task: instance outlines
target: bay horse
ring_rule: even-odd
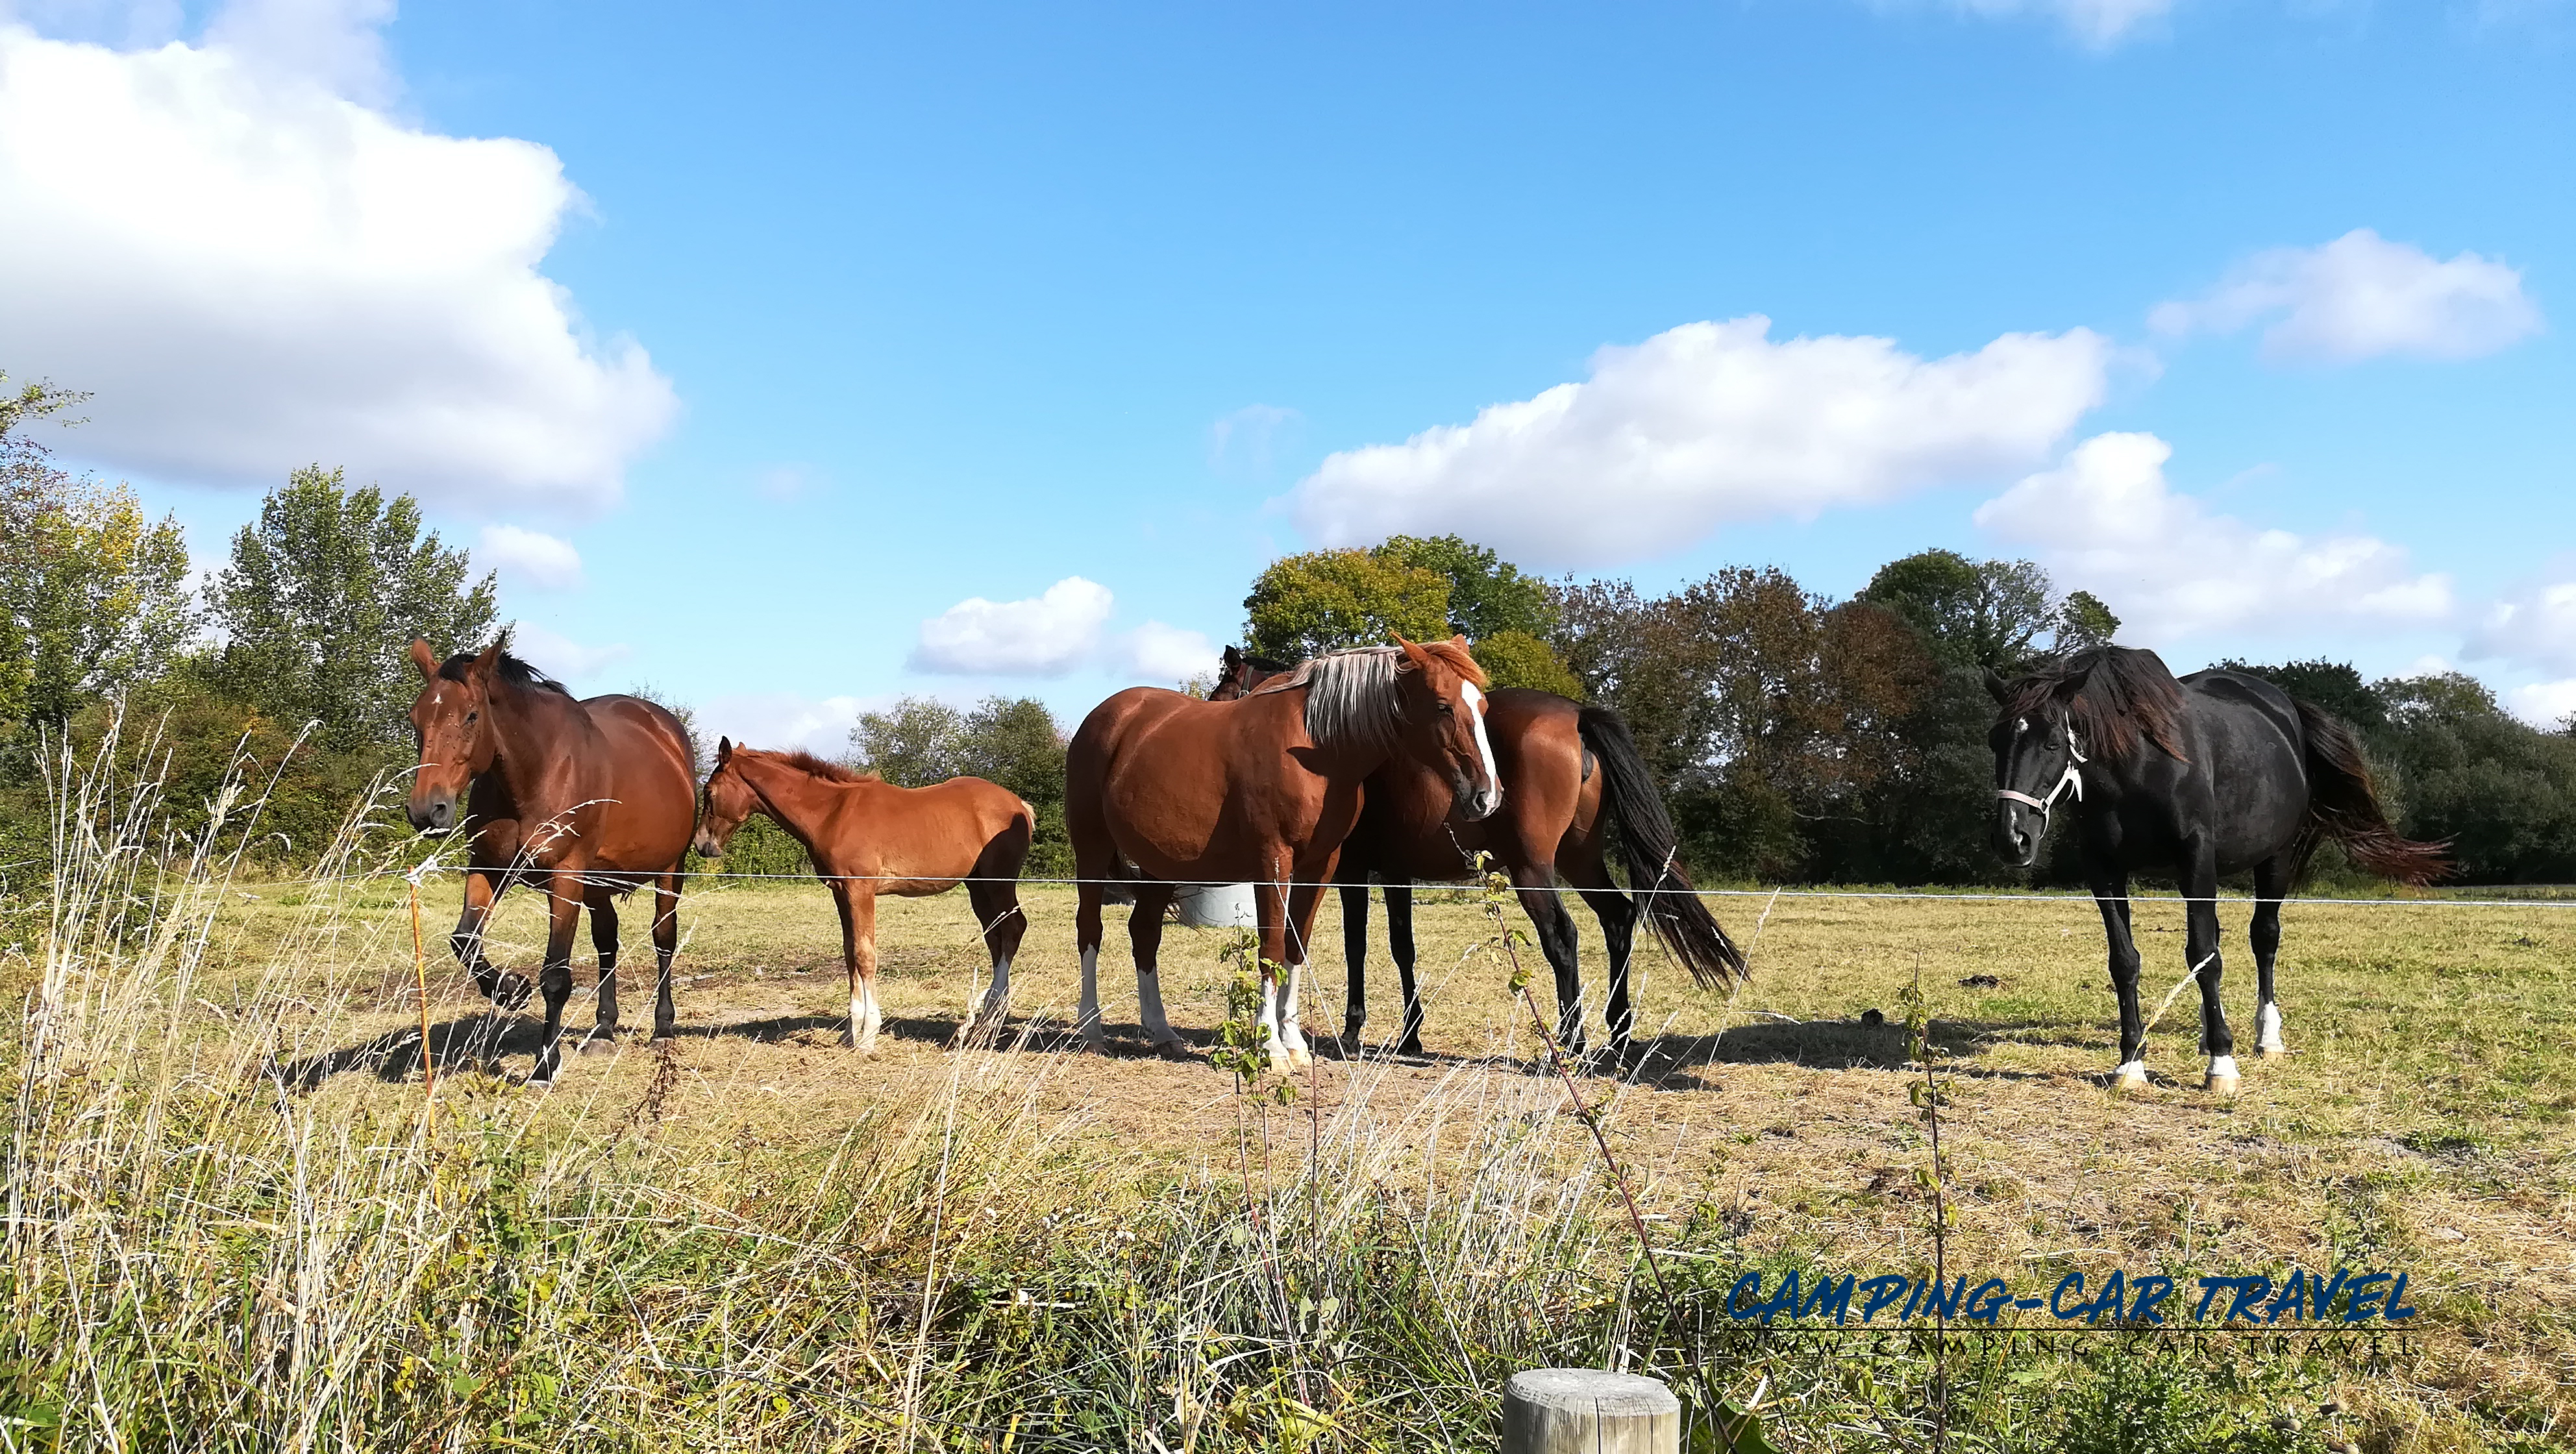
[[[1128,926],[1138,975],[1141,1026],[1159,1049],[1179,1046],[1164,1014],[1155,970],[1164,914],[1176,888],[1195,883],[1254,883],[1260,960],[1262,1032],[1273,1068],[1285,1074],[1313,1059],[1298,1019],[1297,998],[1322,885],[1332,877],[1345,838],[1360,816],[1363,781],[1393,760],[1413,763],[1442,783],[1468,821],[1491,816],[1505,797],[1486,730],[1485,676],[1462,638],[1417,645],[1398,636],[1395,644],[1316,657],[1250,696],[1218,703],[1145,686],[1116,693],[1090,712],[1068,746],[1066,813],[1078,878],[1077,940],[1083,976],[1077,1023],[1095,1051],[1104,1047],[1096,984],[1104,880],[1125,879],[1136,895]]]
[[[1599,920],[1611,968],[1605,1022],[1613,1054],[1624,1064],[1632,1055],[1631,955],[1640,899],[1652,931],[1701,986],[1714,987],[1746,972],[1745,961],[1675,861],[1677,836],[1624,720],[1611,711],[1534,689],[1504,688],[1491,692],[1487,725],[1504,789],[1502,810],[1481,822],[1457,822],[1448,785],[1406,761],[1391,761],[1367,780],[1362,818],[1346,841],[1338,869],[1348,986],[1344,1037],[1357,1044],[1365,1019],[1369,876],[1381,876],[1392,956],[1400,976],[1405,1010],[1395,1052],[1418,1055],[1424,1012],[1416,984],[1411,885],[1468,878],[1480,848],[1509,876],[1555,976],[1561,1045],[1579,1054],[1585,1048],[1584,1003],[1574,920],[1556,891],[1559,877],[1574,887]],[[1228,646],[1212,698],[1239,697],[1289,668]],[[1613,832],[1630,883],[1646,890],[1634,899],[1614,885],[1605,862]]]
[[[2209,669],[2177,680],[2152,651],[2108,646],[2081,651],[2009,683],[1989,667],[1986,683],[2001,710],[1990,736],[1998,783],[1993,845],[2016,868],[2032,864],[2062,797],[2072,796],[2084,872],[2105,924],[2111,980],[2119,1000],[2122,1040],[2112,1088],[2122,1093],[2145,1086],[2144,1034],[2138,989],[2141,961],[2131,933],[2127,875],[2139,867],[2171,868],[2187,904],[2187,961],[2201,989],[2205,1090],[2233,1095],[2242,1083],[2220,995],[2222,966],[2216,894],[2221,877],[2251,870],[2255,900],[2249,933],[2258,971],[2258,1051],[2266,1059],[2286,1052],[2274,983],[2281,904],[2323,839],[2334,838],[2366,870],[2408,884],[2428,883],[2447,869],[2442,845],[2406,840],[2391,828],[2375,793],[2361,747],[2349,728],[2321,709],[2249,674]]]
[[[709,859],[720,858],[736,830],[752,813],[765,813],[801,844],[832,892],[841,923],[850,994],[849,1045],[863,1053],[871,1051],[882,1020],[876,995],[875,902],[880,893],[912,897],[940,894],[964,881],[991,958],[991,984],[970,1008],[954,1043],[965,1044],[980,1030],[1000,1026],[1008,1003],[1010,967],[1027,926],[1017,897],[1017,880],[1034,832],[1034,810],[1011,791],[979,778],[961,777],[923,788],[903,788],[801,751],[763,751],[720,739],[715,766],[704,787],[695,851]]]
[[[497,972],[484,956],[484,929],[497,899],[520,881],[548,895],[549,930],[541,979],[546,1020],[529,1083],[551,1086],[559,1070],[563,1012],[572,990],[571,957],[578,916],[588,906],[599,971],[596,1022],[587,1045],[608,1046],[619,1028],[615,973],[618,956],[617,897],[649,884],[654,894],[653,936],[658,962],[654,1038],[673,1034],[672,968],[683,861],[695,823],[694,748],[686,727],[666,708],[632,695],[606,695],[576,702],[565,688],[507,651],[507,632],[481,652],[438,658],[424,639],[413,639],[408,651],[425,684],[410,711],[420,758],[406,806],[413,827],[434,835],[462,829],[472,834],[462,913],[449,942],[481,993],[505,1010],[517,1010],[530,998],[525,977]]]

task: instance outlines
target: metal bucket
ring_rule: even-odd
[[[1257,911],[1253,884],[1240,883],[1196,886],[1177,893],[1174,902],[1180,922],[1186,926],[1205,928],[1249,928],[1257,926]]]

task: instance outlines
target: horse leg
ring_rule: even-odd
[[[1342,930],[1347,970],[1347,984],[1344,1041],[1354,1054],[1361,1048],[1361,1038],[1366,1019],[1366,973],[1368,930],[1368,874],[1346,862],[1336,875],[1342,911]]]
[[[2275,994],[2275,967],[2280,935],[2280,913],[2295,870],[2290,854],[2283,853],[2258,865],[2255,871],[2256,899],[2249,934],[2258,972],[2258,1054],[2267,1060],[2286,1054],[2281,1015]]]
[[[1077,867],[1077,901],[1076,928],[1080,970],[1080,987],[1075,1028],[1094,1052],[1106,1050],[1098,1003],[1097,962],[1103,935],[1101,880],[1106,874],[1105,866],[1081,865]]]
[[[2215,853],[2205,849],[2195,854],[2184,876],[2187,905],[2187,952],[2202,995],[2203,1048],[2209,1057],[2203,1089],[2230,1096],[2239,1092],[2240,1073],[2232,1054],[2232,1033],[2225,1020],[2221,998],[2222,960],[2217,902],[2218,878]]]
[[[545,1002],[545,1018],[530,1085],[552,1086],[560,1067],[560,1038],[564,1012],[572,990],[571,962],[574,938],[583,904],[581,898],[565,891],[571,874],[548,875],[549,941],[538,987]]]
[[[1640,913],[1639,903],[1613,885],[1596,852],[1588,862],[1577,860],[1566,876],[1595,915],[1602,931],[1609,965],[1606,1016],[1612,1052],[1623,1066],[1634,1062],[1632,1041],[1635,1013],[1630,991],[1635,927]]]
[[[876,953],[873,939],[875,894],[871,883],[836,877],[832,887],[842,923],[849,988],[849,1046],[862,1054],[872,1053],[881,1018],[875,995]]]
[[[656,950],[657,976],[654,1034],[656,1040],[670,1039],[674,1034],[675,1020],[673,964],[679,940],[677,909],[684,877],[676,867],[658,877],[653,887],[655,912],[652,935]]]
[[[1008,876],[986,873],[986,865],[978,863],[977,876],[967,884],[969,900],[980,924],[990,960],[991,976],[989,987],[973,1003],[951,1046],[963,1044],[982,1032],[999,1029],[1006,1020],[1012,963],[1026,931],[1026,917],[1018,901],[1015,865]]]
[[[1412,888],[1409,883],[1388,882],[1382,888],[1388,921],[1390,952],[1398,969],[1404,1008],[1400,1036],[1394,1048],[1399,1055],[1416,1056],[1422,1055],[1421,1036],[1425,1011],[1419,995],[1415,969],[1417,957],[1413,928]]]
[[[1536,929],[1539,946],[1553,970],[1559,1010],[1558,1039],[1562,1050],[1579,1057],[1586,1053],[1585,1017],[1575,926],[1555,887],[1553,868],[1539,863],[1514,864],[1511,874],[1520,903]]]
[[[1182,1050],[1182,1043],[1168,1024],[1159,988],[1157,962],[1165,915],[1174,893],[1169,887],[1138,885],[1129,925],[1132,953],[1137,970],[1140,1024],[1153,1047],[1159,1051]]]
[[[1283,926],[1286,955],[1286,975],[1281,990],[1277,1019],[1278,1037],[1274,1042],[1274,1067],[1282,1050],[1285,1054],[1289,1069],[1301,1069],[1313,1063],[1311,1049],[1303,1031],[1299,1005],[1302,977],[1309,951],[1313,923],[1321,904],[1321,885],[1301,882],[1291,887],[1286,904],[1286,919]]]
[[[619,921],[614,891],[604,887],[591,887],[585,895],[598,970],[598,985],[594,1029],[580,1047],[584,1053],[612,1050],[620,1023],[616,987],[616,966],[619,955]]]
[[[451,940],[451,949],[481,993],[501,1009],[514,1011],[527,1003],[531,987],[524,976],[496,972],[484,955],[484,930],[498,898],[507,885],[507,876],[500,871],[475,869],[465,875],[463,910]]]
[[[2120,1017],[2120,1056],[2111,1087],[2115,1094],[2143,1089],[2148,1084],[2143,1064],[2143,1018],[2138,991],[2141,962],[2131,931],[2131,911],[2125,872],[2115,869],[2097,870],[2090,885],[2105,926],[2112,986],[2118,996]]]

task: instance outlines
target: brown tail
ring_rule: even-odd
[[[1745,960],[1674,861],[1677,835],[1624,719],[1604,708],[1584,707],[1579,718],[1579,733],[1605,774],[1603,804],[1615,826],[1632,887],[1639,890],[1640,907],[1655,935],[1702,987],[1719,987],[1750,972]]]
[[[2354,862],[2371,873],[2410,885],[2422,885],[2447,875],[2453,868],[2444,844],[2406,840],[2389,824],[2378,800],[2359,741],[2340,720],[2306,701],[2296,701],[2306,741],[2305,756],[2310,778],[2309,851],[2320,837],[2331,837],[2341,843]]]

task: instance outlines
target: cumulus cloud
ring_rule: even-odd
[[[11,372],[94,392],[74,447],[87,458],[139,473],[218,482],[269,483],[316,459],[449,506],[595,510],[617,500],[627,464],[666,431],[677,407],[671,386],[633,341],[589,339],[565,291],[538,270],[566,214],[582,203],[551,151],[528,141],[441,136],[398,121],[373,104],[391,89],[375,27],[392,11],[386,0],[242,0],[221,10],[198,40],[133,50],[42,37],[19,23],[0,23],[0,305]],[[135,7],[119,41],[162,24],[151,7]]]
[[[2236,331],[2263,319],[2272,320],[2263,333],[2263,352],[2273,360],[2348,363],[2393,354],[2452,360],[2488,355],[2542,329],[2540,310],[2524,292],[2520,270],[2465,250],[2446,262],[2363,227],[2315,248],[2283,248],[2260,253],[2239,266],[2204,299],[2162,303],[2150,313],[2150,327],[2167,335]]]
[[[1161,686],[1213,674],[1219,664],[1219,648],[1205,634],[1150,620],[1120,640],[1116,665],[1130,676]]]
[[[507,582],[543,590],[575,588],[584,583],[581,557],[570,543],[547,534],[504,524],[483,527],[474,556],[477,566],[498,569]]]
[[[1837,336],[1770,341],[1767,317],[1682,325],[1637,345],[1605,347],[1594,356],[1588,381],[1561,384],[1525,401],[1491,405],[1468,424],[1434,427],[1403,442],[1335,453],[1285,501],[1303,530],[1325,544],[1367,544],[1392,533],[1462,533],[1538,566],[1596,567],[1685,549],[1726,521],[1785,515],[1808,519],[1829,507],[1877,503],[1925,486],[1977,479],[2037,464],[2103,396],[2112,346],[2090,330],[2002,336],[1978,351],[1925,361],[1884,338]]]
[[[1281,445],[1294,435],[1304,418],[1296,409],[1256,403],[1233,411],[1215,421],[1209,428],[1209,463],[1214,470],[1259,476],[1269,473]]]
[[[596,647],[577,642],[542,626],[521,622],[514,625],[512,650],[543,672],[568,683],[579,684],[610,667],[627,660],[632,654],[631,648],[623,643]]]
[[[2504,703],[2514,714],[2537,726],[2552,728],[2576,719],[2576,678],[2528,684],[2504,692]]]
[[[2414,573],[2402,548],[2362,535],[2303,536],[2212,513],[2197,499],[2172,492],[2163,472],[2171,447],[2151,433],[2105,433],[2082,442],[2059,467],[2027,478],[1974,512],[1977,525],[2016,546],[2034,548],[2062,584],[2092,590],[2123,618],[2125,632],[2147,641],[2200,631],[2331,620],[2389,625],[2435,624],[2453,614],[2453,592],[2448,576]]]
[[[2141,26],[2166,16],[2173,7],[2173,0],[1951,0],[1953,9],[1980,17],[2037,15],[2057,20],[2082,43],[2099,48],[2109,48],[2132,36]]]
[[[1108,588],[1078,576],[1061,579],[1036,598],[1004,602],[972,597],[921,623],[918,644],[908,663],[913,670],[942,674],[1020,676],[1061,676],[1094,655],[1115,601]]]
[[[2576,556],[2562,559],[2541,578],[2523,582],[2499,596],[2469,638],[2466,654],[2473,658],[2501,658],[2522,665],[2564,674],[2576,674]]]

